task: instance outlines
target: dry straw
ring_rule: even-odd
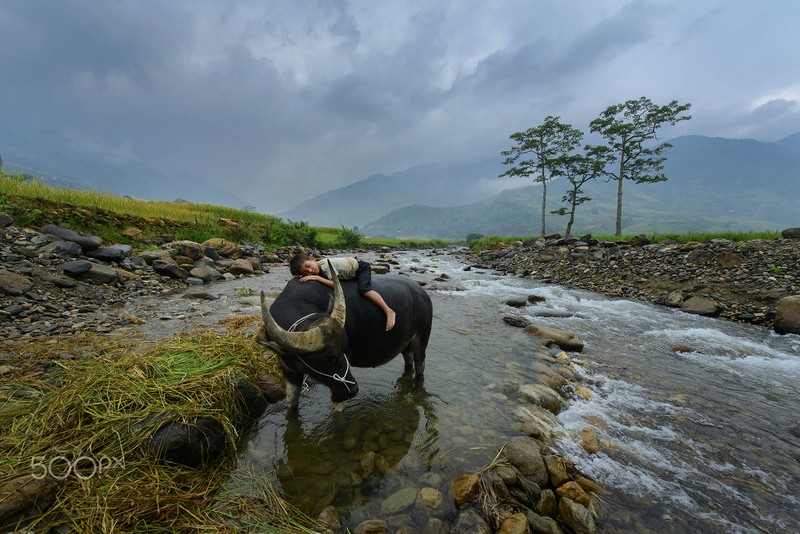
[[[54,504],[26,526],[38,532],[67,527],[82,532],[143,531],[183,531],[230,532],[250,529],[262,531],[311,532],[315,523],[285,503],[264,477],[253,475],[229,489],[243,418],[235,382],[243,378],[257,385],[258,374],[279,374],[276,358],[264,356],[255,341],[237,333],[204,332],[180,335],[147,348],[141,341],[81,336],[22,346],[5,345],[0,351],[11,355],[0,391],[0,486],[30,474],[56,475],[58,490]],[[191,422],[195,417],[211,417],[223,424],[228,436],[228,454],[221,460],[197,469],[155,462],[148,446],[149,436],[165,421]]]

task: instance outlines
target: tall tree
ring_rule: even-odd
[[[584,149],[584,153],[567,154],[561,161],[556,171],[556,175],[565,177],[571,186],[562,197],[562,202],[568,204],[569,208],[563,206],[550,212],[559,215],[569,214],[569,218],[564,235],[570,236],[574,222],[577,206],[592,199],[585,195],[582,188],[585,184],[604,175],[604,169],[611,161],[611,156],[606,147],[587,145]]]
[[[590,131],[601,135],[607,142],[606,150],[614,156],[613,162],[618,162],[616,169],[607,168],[604,174],[610,179],[617,181],[616,235],[621,236],[622,212],[623,180],[630,180],[636,183],[654,183],[668,180],[663,173],[663,162],[667,159],[663,154],[671,145],[665,142],[652,146],[649,142],[658,140],[657,131],[666,124],[673,125],[680,121],[692,119],[690,115],[684,113],[690,109],[691,104],[679,104],[675,100],[664,106],[655,105],[649,98],[642,97],[637,100],[629,100],[625,103],[610,106],[590,123]]]
[[[570,125],[561,123],[559,117],[548,116],[541,125],[529,129],[523,132],[515,132],[509,138],[517,143],[510,150],[502,151],[501,155],[505,156],[504,165],[514,165],[499,176],[534,176],[534,183],[542,183],[541,235],[546,234],[546,226],[547,182],[553,177],[553,173],[560,163],[560,159],[573,150],[579,145],[584,134]]]

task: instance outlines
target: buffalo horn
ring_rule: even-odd
[[[346,314],[346,304],[344,295],[338,275],[338,274],[328,258],[328,267],[331,274],[331,278],[333,282],[334,296],[334,300],[332,310],[330,316],[333,319],[343,328],[345,324]]]
[[[284,329],[276,322],[272,316],[266,303],[265,291],[261,290],[261,304],[262,316],[269,339],[275,342],[287,351],[304,353],[321,351],[325,347],[323,335],[321,329],[317,327],[305,332],[291,332]]]

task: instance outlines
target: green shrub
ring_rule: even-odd
[[[347,228],[343,224],[337,233],[335,244],[337,247],[347,249],[354,249],[360,247],[364,236],[359,232],[357,227]]]

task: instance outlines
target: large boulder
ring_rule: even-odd
[[[174,241],[170,243],[170,247],[177,250],[177,254],[181,256],[185,256],[193,260],[197,260],[203,257],[205,252],[204,248],[199,244],[195,242],[187,240],[183,240],[179,241]]]
[[[715,316],[719,315],[720,307],[718,303],[713,299],[707,297],[697,296],[693,296],[682,303],[680,307],[681,311],[702,316]]]
[[[99,248],[102,244],[102,238],[95,236],[54,225],[44,225],[41,230],[43,234],[49,234],[54,235],[64,241],[68,241],[76,243],[81,247],[84,252],[95,250]]]
[[[119,263],[130,256],[132,249],[131,245],[123,244],[115,244],[108,247],[102,248],[92,251],[86,253],[87,256],[103,261]]]
[[[546,346],[556,345],[563,350],[567,351],[578,352],[582,351],[584,347],[584,342],[573,333],[565,330],[535,325],[534,324],[524,327],[525,332],[529,334],[534,335],[544,340]]]
[[[800,227],[795,227],[786,229],[781,232],[782,237],[788,239],[800,239]]]
[[[786,333],[800,334],[800,295],[793,295],[782,298],[778,303],[776,309],[776,313],[774,321],[774,330],[780,334],[788,334]]]
[[[510,464],[514,466],[521,475],[528,477],[540,486],[546,485],[549,479],[549,475],[538,444],[537,442],[527,437],[521,436],[510,439],[503,448],[503,453]]]
[[[222,455],[226,447],[226,434],[224,426],[218,421],[213,418],[197,418],[190,423],[170,422],[160,427],[150,439],[150,446],[155,457],[166,462],[195,467],[214,461]]]
[[[213,238],[202,243],[202,247],[211,248],[218,254],[223,257],[231,259],[238,259],[241,255],[241,248],[236,243],[220,238]]]

